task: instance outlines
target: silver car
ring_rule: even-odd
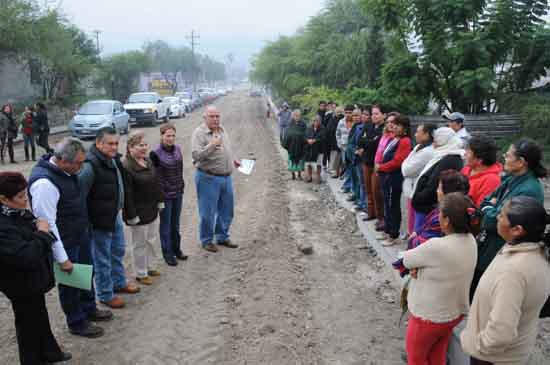
[[[127,134],[129,131],[129,116],[124,109],[120,102],[113,100],[96,100],[85,103],[78,111],[69,124],[69,129],[73,137],[82,138],[91,137],[95,137],[100,129],[107,127],[112,127],[122,134]]]

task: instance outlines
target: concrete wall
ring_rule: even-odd
[[[31,84],[30,73],[28,69],[23,65],[11,60],[5,60],[0,63],[0,104],[4,104],[8,102],[21,102],[28,101],[37,97],[40,95],[40,90],[36,86]]]

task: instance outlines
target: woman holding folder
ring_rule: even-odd
[[[72,358],[71,354],[62,351],[51,331],[45,300],[45,294],[55,286],[54,280],[51,245],[57,240],[49,231],[48,221],[36,219],[28,209],[27,182],[22,174],[14,172],[2,172],[0,176],[0,291],[6,295],[11,302],[15,317],[16,334],[19,350],[20,363],[24,365],[31,365],[66,361]]]

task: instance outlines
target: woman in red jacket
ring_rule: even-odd
[[[384,198],[384,232],[388,238],[382,245],[390,246],[398,242],[399,232],[401,221],[400,200],[404,178],[401,171],[401,165],[411,151],[410,122],[406,116],[398,114],[392,121],[390,127],[394,134],[394,139],[384,148],[382,163],[376,165],[375,168],[379,176]]]
[[[493,140],[484,136],[474,136],[469,140],[465,155],[466,165],[461,172],[469,179],[470,189],[468,194],[476,206],[479,207],[484,198],[494,192],[500,184],[501,180],[501,174],[503,169],[501,164],[497,162],[497,152],[498,148]]]

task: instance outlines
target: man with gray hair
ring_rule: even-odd
[[[48,221],[51,232],[58,238],[52,247],[55,264],[64,272],[71,273],[73,269],[73,263],[92,265],[89,227],[85,198],[77,176],[86,157],[86,152],[84,147],[78,139],[67,137],[56,145],[53,154],[44,155],[34,167],[29,178],[29,188],[33,213],[38,218]],[[103,335],[103,329],[89,323],[93,321],[107,321],[112,319],[112,312],[99,310],[96,305],[94,287],[91,291],[82,290],[59,284],[58,289],[61,305],[66,317],[70,332],[76,335],[90,338],[94,338]]]

